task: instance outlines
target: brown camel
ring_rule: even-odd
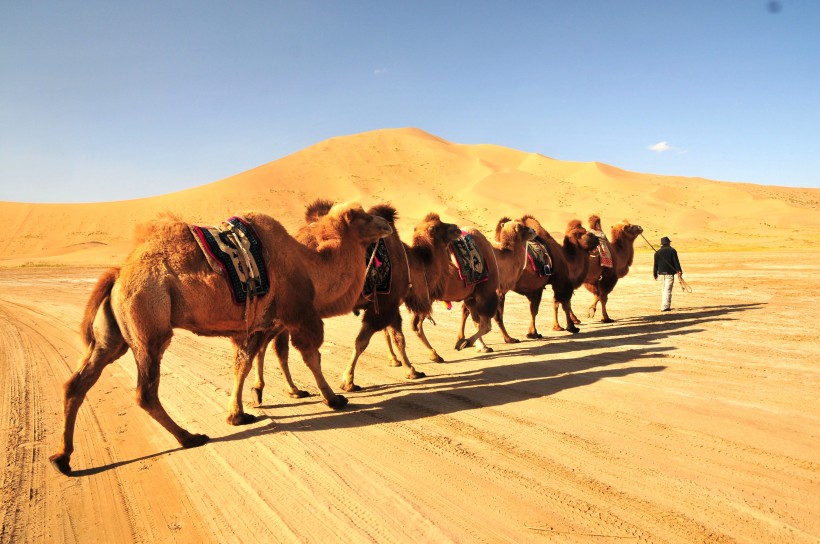
[[[391,335],[402,357],[401,363],[393,356],[391,360],[391,366],[404,366],[406,379],[416,379],[425,377],[424,373],[415,370],[408,358],[400,311],[400,306],[412,291],[426,288],[423,282],[411,283],[411,249],[404,245],[395,229],[396,209],[385,204],[372,207],[367,213],[384,218],[394,229],[392,234],[384,239],[391,261],[391,282],[388,294],[375,291],[366,297],[360,290],[354,305],[348,308],[335,307],[332,312],[321,316],[329,317],[352,311],[364,311],[360,330],[355,340],[353,354],[343,374],[341,388],[346,391],[356,391],[361,389],[354,382],[355,367],[359,358],[367,347],[374,333],[383,330]],[[293,235],[307,247],[315,248],[316,241],[311,225],[328,213],[332,205],[330,201],[320,199],[309,205],[306,214],[306,225]],[[287,393],[294,398],[306,396],[307,392],[297,388],[291,378],[288,368],[288,349],[286,332],[273,345],[287,384]],[[257,355],[257,381],[253,389],[260,404],[264,388],[264,364],[266,348],[273,333],[268,333]]]
[[[524,296],[529,300],[531,318],[527,338],[536,339],[544,338],[537,330],[536,321],[544,289],[548,284],[552,286],[554,296],[553,305],[553,330],[563,330],[558,321],[558,307],[561,306],[567,317],[567,330],[572,333],[580,332],[576,325],[581,322],[573,318],[571,300],[574,290],[581,286],[586,276],[590,259],[589,254],[598,244],[598,239],[582,227],[578,219],[569,222],[562,244],[558,243],[543,227],[537,219],[530,215],[525,215],[520,220],[536,232],[535,240],[545,247],[552,261],[551,275],[541,276],[528,265],[512,290]],[[509,336],[503,324],[503,307],[506,296],[502,296],[496,321],[506,341]]]
[[[500,298],[498,308],[495,317],[506,343],[516,343],[520,341],[509,336],[503,325],[503,301],[506,293],[515,288],[528,263],[527,254],[527,242],[533,239],[536,234],[535,230],[527,226],[520,221],[504,217],[497,224],[495,234],[496,243],[492,245],[499,276],[499,284],[498,293]],[[465,323],[470,312],[466,304],[462,304],[461,332],[459,337],[463,339]],[[487,351],[491,349],[484,344],[483,339],[477,339],[478,348]]]
[[[432,319],[432,302],[436,300],[452,302],[464,302],[476,325],[476,333],[465,339],[462,327],[455,346],[457,350],[474,346],[481,337],[491,330],[491,319],[495,314],[498,304],[499,273],[494,258],[493,247],[479,230],[472,228],[462,229],[461,234],[472,236],[476,246],[484,258],[487,272],[487,280],[471,285],[460,278],[458,268],[451,262],[449,249],[439,241],[432,241],[424,231],[426,224],[438,224],[445,227],[437,214],[429,214],[415,230],[414,243],[424,253],[423,280],[427,285],[429,296],[423,300],[407,298],[406,304],[413,316],[413,328],[420,340],[430,352],[430,360],[437,362],[444,361],[429,342],[423,328],[423,321],[428,318]],[[485,352],[493,351],[482,343],[478,347],[478,351]],[[453,232],[448,224],[447,230]],[[392,352],[388,337],[388,346]],[[414,283],[419,280],[414,276]]]
[[[361,291],[365,273],[363,261],[366,246],[391,233],[392,229],[384,219],[366,214],[360,205],[343,205],[333,209],[321,223],[324,234],[318,251],[312,251],[299,244],[274,218],[258,213],[249,213],[243,218],[257,234],[263,247],[263,256],[270,282],[270,291],[244,304],[234,304],[224,277],[212,270],[185,222],[174,218],[158,220],[147,225],[137,239],[137,245],[120,268],[112,268],[100,277],[88,302],[81,325],[81,333],[87,349],[78,369],[64,385],[64,422],[61,447],[49,460],[61,473],[70,473],[70,457],[74,448],[74,429],[77,413],[89,389],[95,384],[105,367],[131,349],[138,366],[137,402],[185,448],[198,446],[209,440],[205,434],[193,434],[178,425],[163,408],[158,395],[161,359],[172,338],[174,328],[182,328],[200,335],[230,337],[234,346],[234,383],[227,421],[233,425],[248,423],[256,419],[242,410],[242,386],[251,366],[250,354],[256,351],[262,332],[272,327],[287,330],[312,373],[327,405],[337,410],[346,405],[348,399],[333,392],[321,372],[319,348],[323,341],[323,327],[319,310],[326,304],[327,296],[351,287]]]
[[[607,323],[614,322],[608,315],[606,306],[609,295],[613,290],[619,279],[627,275],[634,258],[634,243],[636,238],[642,234],[643,230],[639,225],[633,225],[626,219],[611,228],[611,240],[609,244],[613,267],[601,267],[600,257],[591,259],[589,268],[583,285],[595,296],[593,302],[589,309],[589,316],[594,318],[598,302],[601,302],[602,317],[601,322]],[[592,215],[589,219],[590,231],[601,232],[600,218],[596,215]]]

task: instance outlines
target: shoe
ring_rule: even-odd
[[[663,309],[660,311],[665,312],[671,311],[671,308],[665,308],[667,309]]]

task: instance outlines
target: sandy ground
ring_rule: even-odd
[[[378,336],[359,364],[356,380],[365,390],[349,394],[349,408],[333,413],[314,396],[296,401],[283,394],[279,370],[270,364],[264,405],[247,407],[262,419],[244,428],[224,423],[231,381],[229,341],[178,333],[164,358],[161,395],[167,409],[184,427],[213,437],[204,447],[184,450],[134,403],[135,367],[130,352],[106,371],[80,410],[72,478],[57,473],[46,460],[57,448],[61,416],[61,388],[83,351],[77,331],[83,307],[99,268],[0,268],[0,415],[2,543],[79,542],[695,542],[804,543],[820,541],[820,332],[811,324],[820,309],[817,252],[681,254],[693,293],[675,292],[673,313],[659,314],[659,285],[651,280],[649,254],[639,254],[632,271],[616,288],[609,307],[616,324],[586,321],[579,336],[549,330],[550,312],[544,307],[538,322],[547,339],[505,346],[496,330],[488,336],[494,354],[453,351],[457,314],[437,306],[437,326],[426,331],[448,363],[431,364],[416,337],[407,338],[411,357],[427,379],[405,382],[400,369],[386,367],[386,347]],[[325,321],[324,374],[337,385],[358,325],[352,315]],[[508,297],[507,326],[523,338],[528,314],[522,296]],[[292,363],[296,383],[316,394],[315,385],[299,359]],[[581,290],[574,300],[580,316],[592,297]]]

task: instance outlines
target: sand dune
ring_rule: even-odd
[[[0,266],[15,266],[27,263],[105,264],[122,258],[129,248],[134,226],[163,212],[173,212],[192,222],[210,224],[251,208],[272,214],[291,229],[300,222],[305,203],[319,196],[337,200],[358,200],[367,206],[384,200],[394,203],[401,213],[400,232],[409,235],[415,222],[432,210],[450,220],[487,229],[502,215],[534,214],[554,232],[562,232],[568,220],[598,213],[608,226],[626,218],[643,226],[650,241],[667,234],[684,250],[795,249],[818,246],[814,233],[820,228],[820,190],[784,188],[637,173],[604,164],[569,162],[499,146],[455,144],[416,129],[391,129],[333,138],[283,158],[223,180],[163,196],[128,201],[82,204],[39,204],[0,202],[5,227],[0,234]]]

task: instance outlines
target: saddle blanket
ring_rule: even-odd
[[[612,256],[608,241],[602,231],[590,231],[599,238],[599,246],[591,254],[592,258],[596,255],[600,257],[600,263],[602,267],[613,268],[613,263]]]
[[[389,294],[392,280],[392,272],[390,256],[385,243],[381,238],[377,243],[371,244],[366,251],[366,255],[365,266],[370,265],[366,276],[362,294],[367,297],[374,293],[379,294]],[[375,257],[372,256],[375,250]]]
[[[252,298],[266,294],[270,288],[270,283],[262,253],[262,246],[252,226],[240,217],[235,216],[216,226],[189,226],[190,230],[212,268],[218,273],[226,277],[235,303],[240,304],[245,303],[248,298]]]
[[[540,277],[550,276],[552,271],[552,263],[551,258],[545,245],[539,240],[527,241],[527,255],[530,266],[535,273]]]
[[[486,260],[479,250],[472,235],[462,232],[462,236],[458,239],[452,242],[449,247],[452,259],[451,259],[457,268],[461,279],[465,282],[465,286],[474,285],[488,280],[488,269],[486,265]]]

